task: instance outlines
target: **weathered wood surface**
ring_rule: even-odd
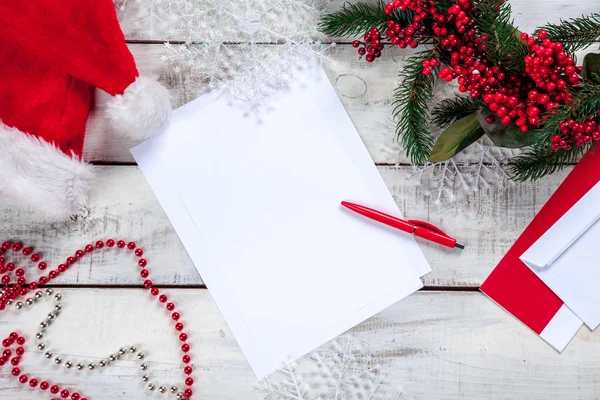
[[[13,205],[0,205],[0,239],[22,240],[40,250],[52,265],[56,265],[84,245],[99,238],[122,238],[136,241],[145,248],[155,282],[168,285],[201,285],[202,281],[147,183],[137,167],[110,166],[96,168],[97,175],[88,213],[75,219],[61,222],[44,221]],[[504,190],[494,186],[469,195],[457,189],[455,202],[440,206],[427,194],[427,181],[420,185],[416,177],[406,179],[411,167],[379,167],[380,171],[405,217],[427,220],[446,229],[467,245],[465,251],[456,251],[423,242],[421,246],[434,271],[423,279],[427,286],[463,286],[476,287],[481,283],[566,175],[564,171],[535,183],[511,184]],[[132,285],[141,283],[131,257],[116,256],[103,252],[90,259],[83,260],[77,271],[60,277],[57,283],[72,284]]]
[[[497,399],[595,399],[600,391],[597,366],[600,355],[600,337],[583,328],[562,356],[483,295],[476,292],[418,292],[357,327],[352,332],[360,340],[369,344],[375,358],[386,370],[390,384],[402,385],[414,400]],[[146,352],[151,379],[167,383],[181,383],[182,370],[179,362],[177,341],[166,313],[146,291],[130,289],[62,289],[65,310],[45,338],[53,352],[62,351],[68,358],[96,363],[122,346],[135,344]],[[191,334],[196,399],[236,400],[257,398],[254,376],[207,290],[172,289],[166,292],[181,308],[186,327]],[[71,388],[77,388],[92,400],[110,399],[116,400],[154,398],[145,394],[145,385],[141,380],[137,363],[127,362],[93,372],[86,371],[83,378],[75,371],[56,366],[44,358],[42,352],[29,348],[23,359],[22,369],[28,373]],[[5,333],[16,329],[31,338],[37,330],[37,323],[48,311],[47,303],[17,315],[14,311],[2,314],[0,330]],[[36,390],[25,388],[9,375],[9,368],[0,368],[0,397],[5,400],[38,399],[45,398]],[[301,363],[309,371],[315,364]]]

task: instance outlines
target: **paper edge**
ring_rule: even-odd
[[[577,315],[564,303],[539,335],[542,338],[548,343],[554,347],[557,351],[562,352],[575,336],[583,324]]]

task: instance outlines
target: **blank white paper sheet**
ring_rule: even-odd
[[[260,380],[290,360],[295,360],[393,304],[422,287],[420,277],[431,270],[413,237],[350,212],[339,205],[342,200],[352,201],[399,215],[396,205],[324,72],[320,70],[299,73],[295,85],[272,100],[272,109],[262,114],[260,120],[234,105],[222,91],[212,92],[176,110],[169,125],[162,134],[132,149],[132,153],[201,275],[256,375]]]

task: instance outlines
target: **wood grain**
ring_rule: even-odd
[[[0,239],[22,240],[36,247],[53,266],[86,244],[101,238],[121,238],[138,242],[145,250],[155,282],[165,285],[201,285],[202,281],[138,167],[107,167],[96,167],[96,185],[93,191],[88,213],[63,222],[44,221],[14,205],[0,204]],[[563,171],[536,183],[510,184],[506,190],[493,186],[468,195],[457,188],[455,202],[440,207],[427,193],[427,181],[420,184],[416,177],[407,180],[411,167],[379,167],[380,172],[405,217],[429,221],[444,228],[467,245],[465,251],[455,251],[428,243],[420,244],[434,271],[423,279],[426,286],[476,287],[483,281],[569,171]],[[117,256],[112,252],[103,252],[85,260],[73,271],[59,278],[57,283],[80,285],[141,285],[132,256]]]
[[[416,400],[493,399],[595,399],[600,388],[597,376],[597,360],[600,355],[600,338],[584,328],[561,355],[482,294],[474,292],[418,292],[351,330],[357,339],[369,344],[376,360],[388,373],[388,383],[405,387],[407,394]],[[134,344],[146,352],[151,378],[160,382],[181,383],[182,370],[179,362],[177,341],[166,313],[145,291],[130,289],[63,289],[65,311],[45,338],[52,350],[65,352],[68,358],[96,362],[122,346]],[[196,399],[235,400],[256,398],[254,376],[207,290],[172,289],[165,293],[180,306],[187,332],[191,335]],[[154,398],[146,394],[137,364],[128,362],[91,373],[85,371],[83,379],[75,370],[66,372],[45,359],[41,352],[29,347],[22,364],[23,371],[78,390],[95,400],[111,399],[116,400]],[[13,311],[4,314],[0,324],[1,335],[17,330],[32,339],[37,323],[49,311],[45,303],[16,315]],[[25,388],[9,376],[9,368],[0,368],[0,396],[6,400],[46,398],[37,390]],[[308,375],[315,365],[302,361],[300,366]]]

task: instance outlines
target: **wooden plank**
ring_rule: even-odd
[[[600,383],[597,378],[597,361],[600,356],[600,337],[584,328],[561,355],[479,292],[418,292],[351,330],[357,339],[369,345],[376,363],[381,364],[388,375],[385,383],[404,386],[408,396],[416,400],[493,399],[594,399],[600,390]],[[178,344],[167,315],[151,296],[142,290],[124,289],[63,289],[65,310],[45,338],[51,350],[64,352],[69,359],[97,362],[122,346],[134,344],[145,351],[151,379],[181,384],[182,368],[179,362]],[[232,335],[207,291],[178,289],[165,292],[180,306],[187,330],[191,336],[196,398],[220,400],[256,398],[254,377]],[[53,365],[36,349],[27,348],[21,368],[30,375],[46,378],[51,382],[78,389],[91,400],[105,399],[108,392],[113,400],[150,398],[141,379],[138,364],[126,362],[94,372],[85,371],[83,379],[76,371]],[[33,339],[38,323],[48,312],[47,303],[21,313],[5,312],[0,321],[0,332],[4,336],[14,329]],[[0,391],[2,399],[45,398],[39,392],[16,382],[6,366],[0,369]],[[315,363],[304,360],[299,365],[309,375],[315,368]]]
[[[56,265],[89,242],[110,237],[136,241],[145,249],[153,279],[156,283],[174,285],[201,285],[201,280],[155,197],[138,168],[133,167],[97,167],[96,185],[91,197],[88,214],[62,222],[44,221],[15,205],[0,204],[0,239],[20,240],[37,248],[52,265]],[[424,278],[425,286],[461,286],[476,287],[481,283],[564,178],[568,171],[561,172],[535,183],[511,184],[504,190],[494,186],[480,189],[478,193],[464,194],[458,187],[455,191],[457,201],[439,206],[428,193],[428,181],[420,185],[417,176],[407,180],[411,167],[379,167],[380,171],[404,216],[433,222],[454,235],[468,247],[463,251],[455,251],[424,242],[421,246],[434,271]],[[141,281],[131,255],[117,255],[113,252],[104,252],[82,261],[78,267],[59,278],[58,282],[64,284],[140,285]]]
[[[522,32],[532,32],[538,27],[547,23],[558,23],[562,19],[572,18],[597,12],[597,3],[581,0],[566,2],[559,0],[542,1],[538,0],[513,0],[511,2],[515,24]],[[188,31],[169,31],[169,29],[178,26],[174,23],[170,23],[165,26],[158,24],[153,24],[153,20],[146,10],[146,5],[152,2],[148,0],[143,0],[138,2],[128,1],[124,10],[119,12],[119,18],[123,30],[128,40],[151,40],[166,41],[187,40],[189,35]],[[334,12],[340,9],[345,0],[326,0],[324,4],[324,12]],[[240,34],[239,41],[249,40],[247,35]],[[337,41],[348,41],[348,38],[331,38]],[[364,2],[375,4],[377,0],[368,0]],[[282,23],[289,24],[289,19],[283,18]],[[207,38],[197,37],[194,41],[200,41]],[[310,0],[306,4],[314,4]]]

